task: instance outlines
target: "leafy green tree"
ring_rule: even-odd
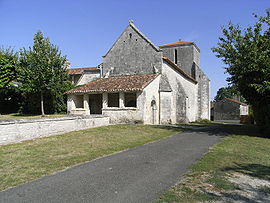
[[[220,37],[217,47],[212,48],[213,52],[217,53],[216,56],[223,59],[221,60],[227,65],[226,70],[230,76],[227,80],[228,82],[236,87],[247,101],[252,105],[256,122],[260,125],[270,125],[270,31],[269,27],[270,23],[270,10],[267,10],[265,17],[254,15],[258,20],[255,25],[247,27],[246,29],[242,29],[239,25],[235,25],[230,22],[227,28],[223,28],[223,37]]]
[[[0,48],[0,89],[3,88],[7,88],[16,78],[16,71],[17,57],[17,53],[15,53],[11,48],[3,49],[5,48]]]
[[[225,98],[232,98],[232,99],[236,97],[242,102],[246,102],[246,101],[240,93],[234,86],[230,86],[228,87],[224,87],[220,88],[217,92],[217,94],[214,99],[215,101],[219,101]]]
[[[39,95],[40,109],[42,115],[45,115],[44,104],[49,104],[47,111],[53,113],[63,111],[66,105],[65,100],[64,92],[71,88],[71,84],[68,79],[67,71],[64,64],[66,57],[61,55],[61,53],[58,48],[58,47],[52,44],[49,39],[44,37],[41,31],[38,31],[34,36],[34,42],[33,47],[29,47],[29,50],[23,48],[20,52],[20,61],[19,76],[18,80],[21,84],[20,87],[26,100],[25,102],[30,106],[33,104],[36,96]]]

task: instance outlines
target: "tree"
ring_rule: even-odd
[[[17,62],[17,53],[15,53],[11,48],[3,49],[5,48],[0,48],[0,89],[3,88],[7,88],[16,78],[16,69],[15,69]]]
[[[215,101],[219,101],[225,98],[233,98],[237,97],[241,102],[246,102],[245,100],[238,90],[233,86],[228,86],[230,87],[224,87],[220,88],[217,92],[217,94],[214,99]]]
[[[28,50],[24,48],[20,51],[20,64],[18,81],[21,83],[20,89],[21,89],[26,100],[25,103],[29,106],[33,105],[35,100],[35,96],[39,95],[40,107],[41,114],[45,116],[44,103],[51,103],[48,107],[47,112],[55,113],[64,110],[63,105],[65,105],[64,92],[71,88],[71,84],[68,80],[67,70],[64,65],[66,58],[65,56],[61,56],[61,52],[59,51],[58,47],[52,44],[49,39],[44,37],[41,31],[38,31],[34,36],[34,43],[33,47]]]
[[[212,48],[213,52],[217,53],[216,56],[223,59],[221,60],[227,65],[226,70],[230,76],[227,80],[228,82],[236,87],[247,101],[253,107],[255,120],[260,125],[270,125],[270,31],[269,27],[270,23],[270,10],[267,10],[265,17],[254,15],[258,20],[253,26],[250,26],[245,29],[241,29],[239,25],[235,25],[230,22],[227,28],[223,28],[223,37],[220,37],[217,47]]]

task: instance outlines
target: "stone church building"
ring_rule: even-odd
[[[108,51],[103,57],[103,63],[96,67],[90,68],[83,68],[69,69],[69,74],[72,81],[77,87],[67,92],[68,98],[68,113],[73,114],[82,114],[86,115],[99,114],[110,117],[111,123],[142,122],[146,124],[161,124],[185,122],[189,122],[201,119],[210,119],[210,114],[209,95],[210,81],[200,68],[200,51],[194,42],[179,42],[158,46],[154,45],[131,21],[128,26]]]

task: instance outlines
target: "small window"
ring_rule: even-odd
[[[174,63],[177,64],[177,49],[175,49],[174,52]]]
[[[117,93],[109,93],[108,96],[108,107],[119,107],[119,94]]]
[[[137,101],[136,93],[125,93],[124,96],[125,100],[124,98],[125,103],[125,107],[136,107],[136,102],[137,104],[136,99]]]
[[[132,37],[132,33],[129,33],[130,40]]]
[[[195,79],[196,79],[196,65],[193,61],[191,72],[191,76]],[[200,74],[199,77],[200,79]]]

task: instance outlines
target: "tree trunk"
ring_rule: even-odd
[[[44,110],[43,97],[43,93],[41,91],[41,115],[44,116],[45,116]]]

